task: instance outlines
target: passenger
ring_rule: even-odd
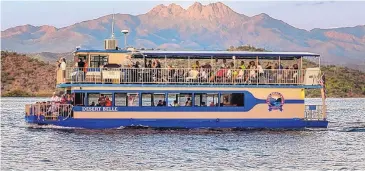
[[[272,63],[270,62],[269,61],[265,67],[265,69],[270,69],[268,70],[272,69]]]
[[[122,67],[128,68],[132,67],[133,63],[131,57],[132,56],[127,55],[129,56],[125,56],[127,57],[123,60]]]
[[[162,100],[159,100],[157,106],[163,106],[163,104]]]
[[[163,101],[163,106],[166,106],[166,101]]]
[[[206,107],[206,106],[205,102],[201,102],[201,106]]]
[[[199,61],[195,61],[197,62],[191,67],[196,68],[200,68],[200,66]]]
[[[196,80],[198,77],[199,73],[200,72],[195,69],[197,68],[191,68],[193,69],[189,71],[189,75],[186,79],[189,81],[192,80]]]
[[[226,69],[228,65],[226,63],[226,59],[223,59],[223,62],[221,66],[222,68]]]
[[[177,101],[178,100],[174,100],[173,102],[173,106],[176,107],[180,106],[179,105]]]
[[[185,102],[185,106],[192,106],[192,102],[190,98],[187,98],[187,101]]]
[[[82,59],[83,58],[79,58],[78,61],[78,67],[80,71],[83,71],[83,69],[85,65],[85,64]]]
[[[66,104],[67,102],[67,98],[65,93],[63,96],[62,94],[61,101],[60,99],[61,104]]]
[[[88,62],[86,58],[85,61],[84,68],[83,68],[85,75],[87,73],[88,69]]]
[[[112,102],[109,98],[109,97],[106,96],[105,100],[106,98],[105,102],[105,106],[110,107],[112,106]]]
[[[206,72],[206,68],[204,68],[203,65],[200,69],[199,75],[200,75],[201,82],[206,82],[208,79],[208,73]]]
[[[102,95],[101,93],[101,95],[98,100],[99,105],[101,106],[105,106],[106,100],[103,93]]]
[[[66,74],[66,62],[65,58],[62,58],[61,60],[60,67],[61,71],[62,69],[62,74],[63,82],[65,82]]]
[[[53,92],[53,96],[51,98],[51,102],[57,102],[61,100],[59,98],[56,94],[56,92]]]
[[[71,95],[69,94],[67,94],[67,99],[66,103],[69,104],[73,104],[73,99]]]
[[[156,58],[155,63],[156,61],[156,66],[155,67],[157,71],[156,74],[157,81],[160,81],[162,79],[161,74],[161,64]]]
[[[208,106],[213,107],[215,106],[215,105],[213,101],[209,103],[211,104]]]
[[[246,68],[245,63],[244,65],[244,61],[241,61],[240,69],[241,68],[243,70],[247,69]]]
[[[261,65],[260,66],[260,62],[257,62],[257,69],[260,77],[261,76],[264,74],[264,71]]]
[[[78,79],[84,80],[85,76],[84,69],[85,64],[82,59],[83,58],[79,58],[78,61],[77,65],[78,69],[80,72],[77,73],[77,79],[78,77],[77,81],[79,81]]]
[[[90,106],[95,106],[95,102],[92,102]]]

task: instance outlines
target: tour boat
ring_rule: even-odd
[[[320,55],[307,52],[257,52],[235,51],[174,51],[123,49],[116,47],[115,40],[105,40],[105,50],[91,50],[77,49],[74,53],[75,61],[66,68],[62,68],[57,71],[57,89],[62,91],[66,98],[61,103],[57,100],[42,102],[26,105],[25,114],[25,121],[30,124],[51,125],[92,129],[103,129],[127,127],[174,128],[228,128],[259,129],[263,128],[274,129],[326,128],[328,124],[326,112],[324,80],[320,70]],[[309,89],[319,89],[322,93],[322,104],[305,105],[305,91]],[[303,68],[304,61],[310,61],[318,66],[309,68]],[[85,63],[80,62],[74,65],[81,58]]]

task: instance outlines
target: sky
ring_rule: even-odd
[[[7,1],[1,0],[1,29],[2,31],[15,26],[29,24],[37,26],[46,25],[51,25],[59,28],[68,26],[78,22],[94,19],[114,12],[119,13],[136,15],[143,14],[147,12],[157,5],[175,3],[186,9],[195,2],[193,1],[154,1],[150,0],[144,1],[56,1]],[[266,13],[272,17],[283,21],[295,27],[308,30],[316,28],[354,27],[352,26],[365,25],[365,1],[355,1],[351,2],[341,1],[264,1],[260,0],[256,1],[234,1],[220,0],[225,4],[237,12],[249,16],[253,16],[262,13]],[[217,1],[197,1],[204,5]]]

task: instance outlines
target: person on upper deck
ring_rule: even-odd
[[[257,62],[257,69],[260,76],[264,74],[264,72],[263,68],[260,63],[261,62]]]
[[[243,70],[247,69],[246,68],[245,63],[244,65],[244,61],[241,61],[240,69],[241,68]]]
[[[265,69],[272,69],[272,63],[270,62],[269,61],[265,67]]]
[[[61,60],[60,68],[62,71],[62,77],[64,82],[65,82],[66,74],[66,60],[67,59],[63,58]]]
[[[226,59],[223,59],[223,62],[221,66],[222,67],[225,69],[226,69],[228,65],[227,66]]]
[[[88,60],[86,58],[85,60],[83,69],[86,74],[88,70]]]
[[[194,63],[192,67],[195,68],[200,68],[200,66],[199,61],[196,61],[195,64]]]
[[[78,61],[77,65],[78,65],[79,70],[83,71],[85,64],[82,59],[83,58],[79,58]]]
[[[131,56],[127,55],[129,56],[125,56],[127,57],[123,60],[122,67],[124,67],[129,68],[133,66],[133,62],[132,61]]]

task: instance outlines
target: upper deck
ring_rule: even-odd
[[[86,65],[82,67],[77,66],[77,62],[74,67],[67,67],[65,71],[58,70],[57,75],[57,83],[59,87],[78,86],[82,86],[86,84],[95,84],[108,86],[113,85],[128,85],[132,84],[141,86],[162,85],[197,86],[213,86],[217,85],[232,86],[254,86],[258,87],[273,86],[292,86],[308,88],[320,88],[320,66],[312,68],[303,68],[303,57],[311,57],[319,59],[319,54],[304,52],[254,52],[232,51],[143,51],[93,50],[79,50],[75,52],[75,60],[81,58],[86,60]]]

